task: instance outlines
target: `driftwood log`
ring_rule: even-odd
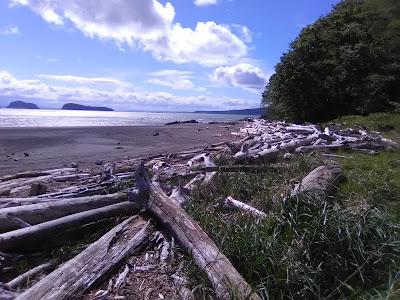
[[[41,245],[36,242],[46,237],[49,237],[53,234],[65,230],[84,225],[88,223],[101,220],[120,214],[134,212],[138,210],[138,205],[130,202],[124,202],[116,204],[78,213],[28,227],[0,234],[0,250],[7,250],[14,247],[27,248],[35,248]]]
[[[50,261],[42,264],[20,275],[7,283],[7,284],[10,288],[15,289],[19,287],[21,285],[27,282],[30,278],[55,266],[56,262],[54,259]]]
[[[140,217],[131,217],[111,230],[98,240],[83,251],[78,255],[62,265],[15,299],[20,300],[50,300],[77,299],[81,298],[86,291],[106,275],[111,270],[121,264],[124,258],[140,250],[148,242],[148,238],[154,230],[153,226],[147,221]]]
[[[56,201],[5,208],[0,209],[0,232],[4,232],[21,228],[12,218],[16,217],[31,225],[41,223],[79,212],[85,211],[110,205],[122,202],[127,200],[127,195],[124,193],[118,193],[114,194],[67,199],[60,199]]]
[[[149,212],[153,214],[156,218],[170,230],[180,243],[193,257],[196,263],[207,275],[214,288],[216,295],[219,299],[260,299],[258,295],[253,293],[250,286],[237,271],[232,265],[225,255],[221,252],[215,244],[202,229],[177,203],[169,198],[162,190],[157,182],[152,182],[148,179],[143,163],[136,172],[136,182],[142,183],[138,188],[144,191],[143,195],[148,194],[149,198],[146,206]]]
[[[331,192],[335,187],[340,180],[343,179],[341,167],[337,166],[321,166],[311,171],[308,175],[303,178],[299,184],[297,184],[292,192],[292,197],[303,193],[312,192],[317,192],[327,194]]]
[[[267,215],[263,212],[247,204],[237,200],[230,196],[226,197],[228,198],[223,199],[222,203],[221,203],[224,208],[230,209],[237,210],[257,218],[265,218]]]

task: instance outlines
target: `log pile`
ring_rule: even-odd
[[[354,149],[368,152],[380,150],[390,150],[396,147],[396,143],[383,137],[377,132],[369,132],[364,129],[341,129],[336,126],[329,126],[323,129],[316,125],[311,124],[305,125],[300,125],[283,122],[270,122],[261,119],[257,119],[249,123],[243,128],[240,129],[239,135],[243,137],[240,150],[233,156],[238,160],[261,158],[267,160],[274,160],[279,154],[292,153],[303,153],[315,150],[332,149]]]
[[[119,216],[127,218],[70,260],[60,265],[57,260],[46,260],[0,286],[0,298],[17,299],[67,299],[80,297],[89,292],[93,286],[102,281],[116,268],[122,268],[109,288],[96,292],[97,297],[122,288],[130,274],[158,268],[165,269],[175,239],[186,252],[191,254],[198,267],[206,274],[218,299],[260,299],[250,286],[235,269],[228,259],[195,221],[186,213],[185,208],[190,202],[192,192],[202,186],[209,184],[218,173],[233,172],[261,173],[279,170],[283,163],[251,165],[246,162],[261,159],[268,161],[276,160],[277,156],[289,153],[298,154],[310,151],[342,148],[366,151],[389,150],[397,146],[394,142],[384,138],[375,132],[369,132],[363,129],[342,129],[332,126],[322,129],[315,125],[299,125],[282,122],[270,122],[263,120],[253,120],[245,123],[239,132],[234,132],[238,140],[175,153],[166,153],[151,157],[126,160],[108,164],[99,172],[69,168],[21,173],[0,177],[0,252],[0,265],[6,267],[8,260],[12,260],[15,252],[35,252],[43,247],[43,241],[51,241],[54,237],[72,230],[80,230],[97,222]],[[339,167],[321,166],[310,173],[293,189],[291,197],[315,190],[326,192],[334,186],[342,173]],[[268,214],[246,203],[248,199],[237,200],[227,194],[218,204],[225,209],[235,210],[260,220],[266,218]],[[159,265],[135,266],[123,263],[128,256],[142,255],[152,245],[158,245]],[[178,294],[186,295],[186,299],[193,299],[191,292],[185,285],[181,275],[176,275],[173,284],[180,287]],[[26,289],[18,289],[30,279],[51,269],[55,270]],[[168,239],[159,230],[167,231],[173,239]],[[154,174],[151,180],[147,175],[147,170]],[[220,161],[229,162],[223,165]]]

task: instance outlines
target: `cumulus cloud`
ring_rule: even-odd
[[[237,62],[241,58],[247,55],[248,49],[244,41],[232,32],[227,25],[216,24],[215,22],[198,22],[195,29],[184,27],[179,23],[174,23],[175,10],[171,3],[162,4],[156,0],[120,0],[116,1],[102,0],[21,0],[11,0],[11,6],[23,5],[30,8],[48,22],[60,26],[67,26],[72,25],[89,37],[115,41],[119,47],[126,45],[144,50],[152,53],[155,58],[176,63],[186,63],[193,62],[209,66],[224,65]]]
[[[21,34],[18,27],[16,26],[10,25],[2,29],[0,29],[0,35],[17,35]]]
[[[225,67],[218,67],[214,72],[212,76],[212,80],[217,83],[221,85],[225,85],[244,88],[249,90],[258,91],[264,88],[266,82],[269,76],[263,71],[259,68],[250,64],[242,63],[237,65]]]
[[[194,3],[197,6],[205,6],[214,5],[218,3],[218,0],[195,0]]]
[[[46,100],[62,104],[66,102],[71,102],[86,103],[92,105],[107,105],[119,107],[128,107],[131,109],[147,109],[151,110],[173,108],[183,110],[210,108],[226,109],[231,108],[244,108],[249,106],[248,100],[224,97],[219,98],[204,96],[180,96],[165,92],[137,91],[130,89],[123,89],[116,87],[113,91],[84,87],[70,87],[58,85],[50,85],[38,80],[22,80],[18,79],[8,72],[0,70],[0,97],[9,97]]]

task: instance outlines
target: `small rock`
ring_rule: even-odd
[[[47,192],[47,186],[45,184],[41,183],[33,183],[31,186],[29,194],[31,196],[36,196],[44,194]]]
[[[152,135],[155,136],[159,136],[159,134],[160,133],[156,132]]]
[[[103,161],[102,160],[98,160],[94,163],[97,165],[103,165]]]
[[[29,157],[29,153],[25,152],[24,151],[24,156],[27,157]]]
[[[119,150],[124,148],[120,146],[119,146],[118,146],[114,149],[118,149]]]
[[[72,162],[71,165],[72,168],[78,168],[79,166],[79,164],[75,162]]]
[[[20,161],[16,158],[12,159],[15,161]]]

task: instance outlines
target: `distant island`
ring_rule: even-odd
[[[32,103],[25,102],[21,101],[13,101],[12,103],[11,101],[7,107],[7,108],[18,109],[39,109],[39,108],[36,104]]]
[[[233,110],[219,111],[196,111],[193,113],[215,114],[227,114],[246,115],[255,115],[260,116],[264,114],[264,108],[254,108],[252,109]]]
[[[105,107],[100,107],[88,106],[72,103],[68,103],[64,105],[63,104],[62,110],[76,110],[95,111],[114,111],[113,109]]]

